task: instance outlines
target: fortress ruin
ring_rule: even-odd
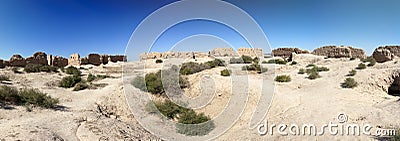
[[[13,55],[9,60],[10,61],[1,60],[0,58],[0,68],[7,67],[5,66],[14,67],[24,67],[29,64],[34,64],[47,65],[59,67],[64,67],[70,65],[75,66],[92,64],[97,66],[103,64],[107,64],[110,62],[125,62],[127,61],[126,56],[122,55],[105,55],[93,54],[89,54],[88,57],[80,58],[80,54],[71,54],[69,59],[59,56],[54,56],[50,54],[47,54],[43,52],[36,52],[32,56],[25,58],[18,54]]]

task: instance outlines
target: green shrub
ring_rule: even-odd
[[[268,71],[268,70],[267,68],[263,68],[261,65],[253,63],[253,64],[245,66],[242,67],[242,70],[247,71],[245,70],[250,71],[256,71],[258,73],[263,73]]]
[[[291,80],[290,76],[288,75],[278,75],[280,76],[276,76],[275,81],[280,82],[290,82]]]
[[[344,82],[344,83],[341,84],[341,87],[346,88],[353,88],[357,86],[359,84],[353,79],[355,78],[346,78]]]
[[[361,64],[357,64],[359,65],[355,68],[361,70],[362,69],[366,69],[366,65],[363,63],[359,63]]]
[[[69,66],[69,67],[65,69],[65,73],[67,74],[79,76],[81,75],[81,71],[75,67],[73,66]]]
[[[64,77],[61,81],[60,80],[59,87],[68,88],[74,87],[77,83],[81,82],[81,80],[80,76],[68,76]]]
[[[83,82],[80,82],[76,84],[73,90],[74,91],[78,91],[83,90],[88,88],[88,84],[87,84]]]
[[[53,66],[46,65],[36,64],[29,64],[25,66],[24,71],[28,73],[44,72],[58,72],[58,68]]]
[[[158,63],[162,63],[164,62],[160,59],[158,59],[154,62]]]
[[[25,88],[18,91],[16,88],[7,86],[0,86],[0,102],[4,104],[21,105],[32,105],[41,107],[46,108],[54,108],[59,102],[59,100],[51,97],[46,94],[41,92],[37,89],[31,89]]]
[[[88,76],[87,81],[90,82],[94,81],[96,78],[96,76],[90,73]]]
[[[243,58],[230,58],[230,62],[229,60],[230,64],[242,64],[245,62],[241,59]]]
[[[302,68],[300,69],[299,70],[298,74],[305,74],[305,70]]]
[[[161,113],[169,119],[174,119],[178,117],[178,114],[183,113],[189,110],[189,109],[186,108],[178,105],[173,102],[169,100],[167,100],[163,102],[154,102],[154,103],[156,107],[160,112]]]
[[[296,65],[298,63],[296,61],[292,61],[290,65]]]
[[[107,75],[98,75],[97,74],[96,79],[100,79],[111,78],[111,76]]]
[[[313,80],[321,77],[317,71],[312,71],[308,74],[310,75],[306,78]]]
[[[215,124],[211,121],[210,117],[207,116],[202,113],[198,114],[193,110],[188,110],[179,115],[181,116],[180,117],[178,121],[180,124],[176,124],[177,132],[181,134],[184,134],[190,136],[201,136],[206,135],[214,129],[215,129]]]
[[[329,68],[325,67],[321,67],[315,66],[314,67],[310,69],[306,69],[306,73],[309,74],[312,72],[318,72],[329,71]]]
[[[369,62],[368,66],[374,66],[376,63],[376,61],[373,57],[371,60],[370,58],[370,64]]]
[[[0,75],[0,82],[3,81],[10,81],[10,80],[9,76],[4,75]]]
[[[262,60],[262,64],[267,64],[268,62],[264,60],[263,62]]]
[[[224,61],[219,59],[214,59],[216,60],[205,62],[206,63],[201,63],[189,62],[183,63],[181,67],[180,74],[184,75],[188,75],[200,72],[204,70],[214,68],[218,66],[224,66]]]
[[[161,74],[161,70],[157,71],[159,72],[154,73],[150,73],[145,75],[144,81],[143,82],[143,77],[137,77],[133,80],[131,84],[137,88],[143,91],[147,91],[153,94],[163,94],[164,92],[164,88],[162,82]],[[184,78],[180,76],[179,77],[178,83],[181,89],[182,88],[186,88],[189,84],[189,82]],[[163,73],[169,73],[167,72],[172,70],[163,70]],[[175,80],[168,80],[168,82],[173,81]],[[144,83],[146,84],[143,84]]]
[[[253,62],[253,58],[249,57],[251,56],[242,55],[241,57],[244,63],[249,64]]]
[[[356,58],[355,57],[351,57],[350,60],[351,61],[355,60]]]
[[[278,59],[272,59],[267,62],[269,64],[284,64],[288,63],[284,60]]]
[[[133,79],[135,80],[132,80],[131,84],[135,87],[143,91],[147,91],[146,87],[146,83],[144,77],[140,76],[138,76]]]
[[[349,76],[355,76],[357,72],[357,71],[353,69],[354,70],[349,71],[348,77]]]
[[[61,72],[65,73],[63,72],[65,72],[65,67],[60,67]]]
[[[221,74],[221,76],[230,76],[231,75],[231,71],[227,69],[225,69],[220,72]]]
[[[54,108],[59,102],[59,100],[57,99],[55,99],[49,96],[47,96],[47,94],[41,92],[37,89],[24,89],[20,90],[19,94],[22,100],[25,104],[30,104],[41,107],[48,108]]]
[[[258,57],[255,57],[253,60],[254,63],[257,64],[258,64],[260,60],[259,59]]]
[[[309,64],[305,67],[316,67],[316,65],[314,64]]]

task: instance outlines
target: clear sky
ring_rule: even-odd
[[[0,58],[8,60],[13,54],[17,53],[27,57],[38,51],[44,51],[51,54],[67,57],[73,53],[79,53],[84,56],[90,53],[111,54],[123,54],[126,46],[132,33],[142,20],[157,9],[174,1],[168,0],[44,0],[0,0]],[[325,45],[347,45],[362,48],[370,55],[375,48],[382,45],[400,45],[400,1],[396,0],[250,0],[226,0],[247,12],[257,21],[265,33],[272,48],[283,47],[297,47],[310,50]],[[176,25],[165,32],[155,44],[155,50],[162,50],[170,47],[186,37],[198,34],[209,34],[217,36],[225,40],[235,47],[247,46],[240,36],[223,25],[214,22],[204,21],[191,21]],[[212,46],[205,43],[204,46]]]

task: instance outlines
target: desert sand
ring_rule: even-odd
[[[71,89],[58,88],[56,84],[67,74],[61,73],[54,73],[14,74],[10,68],[1,69],[0,73],[10,76],[11,84],[0,84],[21,87],[37,88],[53,97],[60,99],[60,107],[55,110],[36,108],[31,112],[27,112],[24,107],[17,106],[7,109],[0,109],[0,140],[161,140],[156,136],[151,134],[143,128],[135,119],[127,103],[124,93],[124,88],[122,72],[130,74],[132,78],[141,71],[154,72],[162,68],[164,64],[157,64],[152,60],[146,60],[146,70],[143,70],[142,62],[115,63],[99,66],[81,66],[88,69],[81,69],[85,78],[89,73],[98,74],[106,74],[114,77],[92,82],[96,84],[103,84],[103,86],[93,90],[89,89],[76,92]],[[393,77],[400,75],[398,59],[378,64],[363,70],[359,70],[353,78],[360,84],[353,89],[341,88],[341,84],[350,70],[354,69],[360,63],[359,59],[351,61],[347,58],[329,59],[319,56],[305,54],[296,56],[297,65],[276,65],[274,70],[269,70],[266,74],[290,75],[292,80],[286,83],[275,83],[274,97],[268,115],[264,118],[270,123],[300,124],[310,123],[318,125],[337,120],[338,113],[345,113],[348,117],[347,123],[369,123],[375,127],[400,128],[399,111],[400,106],[399,97],[388,95],[387,90]],[[247,104],[241,118],[226,132],[215,140],[376,140],[376,136],[332,136],[326,134],[322,136],[296,136],[266,135],[262,136],[257,133],[257,129],[249,129],[249,123],[258,101],[261,89],[260,84],[265,74],[248,73],[250,91]],[[191,86],[183,90],[188,97],[195,97],[201,94],[200,83],[205,75],[209,76],[215,80],[216,95],[207,106],[195,110],[199,112],[203,112],[210,117],[216,117],[224,108],[229,99],[231,87],[230,78],[220,76],[220,71],[224,69],[222,66],[187,76]],[[309,64],[314,64],[320,66],[329,67],[329,71],[319,73],[323,77],[313,80],[308,80],[306,74],[297,74],[298,70]],[[273,68],[268,64],[262,64],[266,67]]]

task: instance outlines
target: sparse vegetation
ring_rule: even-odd
[[[357,72],[357,71],[353,69],[354,70],[349,71],[348,77],[349,76],[355,76]]]
[[[355,60],[356,58],[355,57],[351,57],[350,60],[351,61]]]
[[[310,75],[306,78],[313,80],[321,77],[317,71],[311,71],[312,72],[308,73]]]
[[[252,58],[249,56],[242,55],[241,57],[244,63],[249,64],[253,62],[253,58]]]
[[[309,64],[305,67],[316,67],[316,65],[314,64]]]
[[[298,74],[305,74],[305,70],[302,68],[300,69],[299,70]]]
[[[359,84],[353,79],[355,78],[346,78],[344,82],[345,83],[343,83],[340,85],[344,88],[353,88],[357,86]]]
[[[263,73],[268,71],[268,69],[263,67],[259,64],[253,63],[253,64],[245,66],[242,67],[242,70],[252,71],[256,71],[258,73]]]
[[[144,78],[139,76],[134,79],[131,83],[133,86],[143,91],[147,91],[153,94],[163,94],[164,92],[164,87],[162,83],[161,72],[161,70],[157,71],[159,72],[146,74]],[[180,88],[186,88],[189,84],[189,83],[186,78],[184,78],[181,76],[179,76],[179,79],[177,83],[179,84]],[[168,70],[162,70],[162,73],[166,74],[171,73],[173,72],[171,71],[178,71],[173,69],[175,69],[176,68],[172,68]],[[164,80],[169,82],[174,85],[173,81],[177,81],[173,78],[170,80]],[[164,86],[167,87],[177,87],[175,86]],[[168,77],[164,77],[164,79],[169,79]]]
[[[210,118],[202,113],[198,114],[193,110],[180,106],[169,100],[167,100],[163,102],[154,102],[155,108],[151,103],[147,103],[145,108],[146,110],[147,111],[151,113],[155,113],[157,108],[160,112],[162,114],[169,119],[177,119],[178,123],[176,124],[177,132],[183,134],[191,136],[199,136],[208,134],[211,131],[215,128],[215,126],[213,122],[207,122],[211,119]],[[190,124],[194,124],[191,127]],[[199,124],[201,123],[206,123],[204,124]]]
[[[94,81],[96,78],[96,76],[90,73],[88,76],[87,81],[90,82]]]
[[[275,81],[280,82],[290,82],[291,81],[291,77],[288,75],[278,75],[280,76],[276,76]]]
[[[29,64],[25,66],[24,71],[28,73],[46,72],[58,72],[58,68],[53,66],[46,65],[36,64]]]
[[[221,76],[230,76],[231,75],[231,71],[227,69],[225,69],[221,71]]]
[[[219,59],[214,59],[216,60],[206,62],[204,63],[199,63],[191,62],[183,63],[181,67],[180,74],[184,75],[188,75],[200,72],[204,70],[214,68],[218,66],[224,66],[224,61]]]
[[[292,61],[290,65],[296,65],[298,63],[296,61]]]
[[[372,58],[369,63],[368,66],[370,67],[375,65],[376,64],[376,60],[373,58]]]
[[[82,81],[82,80],[80,76],[68,76],[64,77],[61,81],[60,80],[59,87],[67,88],[71,88],[73,87],[78,83]]]
[[[18,91],[16,88],[7,86],[0,86],[0,102],[4,105],[32,105],[41,107],[46,108],[54,108],[59,102],[59,100],[51,97],[46,94],[41,92],[37,89],[33,89],[25,88]]]
[[[363,69],[366,69],[366,65],[363,63],[359,63],[361,64],[357,64],[359,65],[355,68],[361,70]]]
[[[288,63],[284,60],[278,59],[272,59],[267,62],[269,64],[284,64]]]
[[[78,83],[74,86],[73,92],[74,91],[78,91],[86,89],[90,86],[84,82],[80,82]]]
[[[68,74],[76,76],[80,76],[81,75],[81,71],[75,67],[73,66],[69,66],[69,67],[65,69],[65,73]]]
[[[163,60],[159,59],[158,59],[154,62],[159,63],[163,63]]]
[[[0,75],[0,82],[5,81],[10,81],[10,80],[9,76],[5,75]]]

